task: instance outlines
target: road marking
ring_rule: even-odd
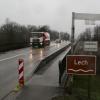
[[[0,60],[0,62],[3,61],[7,60],[18,57],[18,56],[25,55],[30,52],[26,52],[26,53],[19,54],[11,57],[5,58]]]
[[[15,58],[22,55],[26,55],[28,53],[33,53],[31,52],[24,52],[26,53],[19,54],[11,57],[5,58],[0,60],[0,62],[3,61]],[[49,47],[55,46],[57,45],[52,45]],[[40,48],[39,47],[39,49],[40,49]]]

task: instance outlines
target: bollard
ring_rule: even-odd
[[[24,86],[24,60],[23,59],[19,59],[19,65],[18,69],[19,75],[18,79],[19,81],[19,86],[22,87]]]

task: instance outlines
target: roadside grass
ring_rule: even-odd
[[[74,76],[74,84],[73,82],[74,93],[76,90],[76,94],[77,92],[80,96],[81,94],[81,97],[83,97],[86,96],[84,97],[88,96],[88,78],[90,78],[90,85],[89,83],[90,87],[91,95],[91,99],[96,100],[100,100],[100,76],[98,75],[94,75],[96,76],[89,76],[91,77],[87,76]]]

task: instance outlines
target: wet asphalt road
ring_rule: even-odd
[[[59,80],[59,73],[58,64],[59,60],[61,60],[66,54],[66,50],[58,56],[47,64],[42,70],[38,71],[38,73],[33,76],[25,85],[23,89],[16,94],[14,95],[15,94],[11,94],[4,100],[51,100],[51,98],[56,96],[58,95],[62,95],[63,91],[63,89],[59,87],[58,78]]]
[[[19,58],[24,59],[25,79],[29,76],[30,76],[30,75],[38,63],[40,61],[49,54],[54,52],[58,49],[64,46],[67,43],[58,44],[52,43],[50,47],[40,48],[41,49],[37,48],[33,49],[34,48],[28,48],[20,49],[4,53],[5,54],[0,54],[0,98],[1,98],[7,94],[8,93],[15,88],[18,83],[18,60],[21,59]]]

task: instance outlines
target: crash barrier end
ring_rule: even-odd
[[[18,79],[19,83],[19,86],[22,87],[24,86],[24,60],[23,59],[19,59],[18,62],[19,63],[18,70],[19,75]]]

